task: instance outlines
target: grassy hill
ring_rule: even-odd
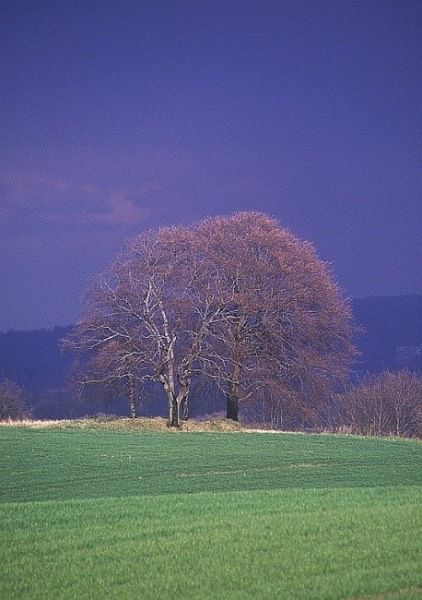
[[[422,443],[410,440],[314,435],[237,432],[165,432],[94,429],[80,424],[61,428],[4,427],[0,428],[0,597],[14,599],[201,598],[247,598],[320,599],[422,597],[422,578],[420,574],[422,510]]]

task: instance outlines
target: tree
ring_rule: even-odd
[[[137,385],[153,381],[162,385],[168,398],[169,424],[178,427],[181,407],[185,419],[188,415],[188,398],[191,381],[198,367],[198,360],[211,325],[220,318],[222,310],[215,296],[215,288],[209,286],[199,250],[200,241],[191,228],[173,227],[145,233],[126,243],[126,249],[108,269],[94,281],[86,296],[84,317],[64,343],[66,347],[92,356],[88,364],[89,370],[102,384],[126,377]]]
[[[99,339],[101,334],[105,333],[104,328],[98,327],[87,319],[78,323],[73,332],[62,341],[62,348],[83,353],[89,360],[83,358],[74,362],[70,379],[71,386],[76,390],[77,396],[81,399],[86,397],[98,399],[98,395],[103,400],[111,394],[114,398],[127,397],[130,417],[135,419],[137,412],[137,407],[139,403],[139,388],[136,375],[137,366],[130,348],[130,343],[124,344],[118,339],[103,340],[102,345]]]
[[[303,415],[309,412],[310,405],[328,394],[333,382],[345,376],[354,350],[351,343],[352,325],[350,308],[333,282],[325,264],[319,261],[311,244],[299,240],[275,220],[261,213],[247,212],[228,217],[209,218],[198,226],[198,233],[204,244],[202,250],[218,275],[221,300],[225,307],[225,316],[213,330],[205,368],[211,376],[216,377],[225,391],[227,399],[227,417],[238,421],[240,402],[252,398],[284,398],[285,403]]]
[[[29,415],[26,406],[26,395],[24,390],[16,383],[5,378],[0,381],[0,420],[11,419],[21,419]]]
[[[193,376],[204,375],[215,380],[225,392],[227,399],[227,417],[238,421],[240,402],[262,395],[279,393],[305,411],[310,399],[326,392],[334,379],[343,375],[352,353],[350,315],[347,303],[342,300],[326,269],[309,244],[299,241],[272,218],[253,212],[208,219],[193,227],[169,227],[145,233],[127,242],[125,250],[109,268],[93,282],[86,296],[84,316],[64,345],[69,348],[87,354],[89,358],[82,382],[110,385],[125,380],[134,394],[135,387],[150,382],[161,383],[168,398],[169,424],[178,426],[181,410],[183,419],[188,417],[188,400]]]
[[[334,398],[334,405],[336,412],[333,425],[338,428],[344,427],[353,433],[368,435],[393,435],[411,437],[422,437],[422,375],[404,370],[395,373],[388,371],[383,372],[375,376],[369,376],[357,385]]]

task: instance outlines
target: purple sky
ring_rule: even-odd
[[[335,278],[348,297],[422,293],[422,196],[421,191],[422,1],[220,0],[53,1],[11,0],[0,5],[0,284],[0,330],[41,328],[74,323],[80,314],[81,296],[89,278],[106,267],[123,245],[123,240],[153,226],[193,222],[205,216],[257,209],[276,217],[299,237],[313,242],[321,259],[331,263]]]

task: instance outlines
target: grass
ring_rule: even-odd
[[[83,429],[107,431],[157,431],[172,433],[187,432],[237,431],[246,431],[245,427],[240,423],[225,419],[215,419],[207,421],[190,420],[186,422],[181,421],[179,428],[172,428],[168,427],[168,419],[160,417],[147,418],[145,417],[132,419],[132,418],[111,417],[106,416],[102,417],[85,418],[70,420],[18,420],[0,421],[0,426],[15,427],[24,427],[34,429]]]
[[[417,441],[339,436],[254,433],[162,433],[139,431],[107,431],[73,426],[65,429],[0,428],[0,597],[37,599],[180,598],[276,598],[295,599],[422,598],[421,556],[422,510],[422,444]]]

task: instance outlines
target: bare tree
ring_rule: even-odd
[[[143,234],[127,243],[125,252],[118,257],[115,263],[95,281],[87,296],[85,316],[65,343],[68,348],[94,354],[89,366],[101,382],[112,381],[122,377],[132,378],[133,383],[158,382],[164,387],[168,400],[170,425],[178,427],[181,407],[185,419],[188,415],[188,398],[192,379],[199,366],[198,359],[202,354],[205,340],[213,323],[219,319],[222,310],[215,297],[215,288],[209,286],[198,246],[199,241],[190,228],[173,227]]]
[[[293,404],[305,414],[311,403],[328,394],[333,381],[345,376],[354,350],[351,341],[352,328],[349,304],[343,300],[326,267],[317,257],[311,245],[296,238],[286,229],[282,229],[277,221],[261,213],[247,212],[228,217],[209,218],[198,226],[198,234],[204,241],[203,251],[218,277],[220,300],[225,307],[224,316],[213,330],[205,367],[210,375],[216,377],[226,392],[228,418],[238,420],[240,402],[257,397],[262,392],[268,397],[276,395]]]
[[[421,375],[403,370],[394,373],[387,371],[375,376],[368,376],[359,384],[334,398],[334,407],[337,412],[334,424],[337,428],[346,427],[350,432],[368,435],[393,435],[411,437],[422,437],[422,379]]]
[[[26,406],[26,402],[27,398],[24,389],[15,383],[4,377],[0,382],[0,420],[9,419],[21,419],[28,416],[29,412]]]
[[[107,340],[104,336],[101,344],[101,335],[106,334],[103,327],[97,327],[85,317],[83,321],[79,322],[72,333],[62,341],[62,347],[67,350],[77,351],[84,355],[81,359],[75,360],[69,379],[72,388],[76,390],[77,395],[81,400],[86,398],[106,400],[110,395],[113,399],[127,397],[131,419],[136,417],[139,398],[141,392],[137,375],[138,366],[128,343],[124,344],[117,338]]]

